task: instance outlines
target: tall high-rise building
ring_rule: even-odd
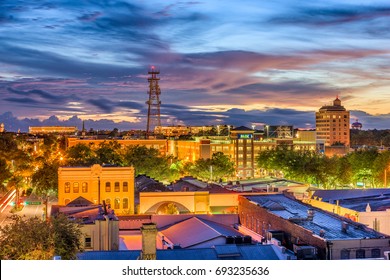
[[[317,140],[323,140],[326,146],[339,145],[350,146],[350,112],[343,107],[340,100],[338,97],[333,101],[333,105],[322,106],[316,114],[316,128]]]

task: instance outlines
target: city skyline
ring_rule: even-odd
[[[302,128],[315,128],[315,111],[339,96],[346,109],[351,111],[351,122],[358,118],[364,129],[389,129],[390,114],[389,42],[390,4],[384,1],[317,1],[311,4],[304,1],[282,1],[262,2],[252,1],[228,2],[221,6],[218,1],[165,1],[161,3],[154,1],[104,1],[100,2],[86,1],[79,3],[58,0],[44,3],[24,0],[13,1],[5,0],[0,6],[0,122],[4,122],[7,130],[25,129],[30,125],[80,125],[80,120],[86,120],[87,129],[146,129],[148,77],[147,72],[150,65],[156,65],[161,70],[161,125],[208,125],[212,124],[255,125],[259,128],[264,124],[277,125],[287,124]]]

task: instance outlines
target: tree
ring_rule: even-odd
[[[126,166],[133,166],[135,169],[136,175],[144,174],[160,181],[169,181],[170,167],[169,168],[168,158],[160,155],[158,149],[149,148],[142,146],[137,145],[135,146],[130,146],[125,149],[123,160],[123,164]]]
[[[48,198],[51,193],[56,194],[58,193],[58,169],[59,165],[58,162],[54,162],[50,163],[45,161],[42,166],[32,175],[32,182],[36,194],[41,196],[45,205],[45,218],[48,219]]]
[[[185,169],[190,175],[204,180],[210,180],[217,181],[222,178],[232,176],[235,170],[234,168],[234,164],[226,154],[225,156],[222,152],[218,152],[213,154],[211,159],[199,159],[193,163],[186,163]]]
[[[67,164],[70,166],[91,166],[94,164],[98,163],[98,160],[96,155],[94,151],[91,147],[91,145],[88,146],[80,143],[79,143],[74,146],[70,147],[66,152]]]
[[[100,143],[97,149],[94,151],[97,158],[97,163],[101,164],[122,165],[122,161],[121,150],[121,145],[116,141],[111,141],[107,142],[105,141],[101,143]]]
[[[0,158],[0,192],[6,191],[6,188],[5,188],[3,183],[7,180],[11,178],[12,174],[6,161],[2,158]]]
[[[82,233],[80,229],[81,225],[69,220],[67,217],[62,214],[52,218],[49,222],[43,221],[37,217],[33,217],[27,219],[16,215],[12,216],[12,223],[0,228],[0,258],[4,260],[43,260],[52,259],[55,255],[59,255],[63,259],[75,259],[77,253],[83,250],[81,241]]]

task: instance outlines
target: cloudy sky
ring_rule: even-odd
[[[50,124],[81,125],[81,120],[86,120],[87,128],[110,129],[116,127],[123,130],[146,128],[148,77],[148,67],[155,64],[160,70],[162,125],[202,125],[209,124],[256,125],[259,129],[264,124],[288,124],[303,128],[315,127],[314,112],[339,96],[344,106],[351,111],[351,123],[358,119],[366,129],[390,129],[390,1],[329,0],[309,1],[305,0],[169,1],[49,0],[1,0],[0,5],[0,122],[4,122],[7,130],[28,129],[28,125]]]

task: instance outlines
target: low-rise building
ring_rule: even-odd
[[[104,201],[108,207],[112,208],[117,215],[125,215],[134,213],[134,167],[124,167],[102,166],[96,164],[90,167],[60,167],[58,170],[58,204],[64,206],[80,196],[96,204],[102,204]]]
[[[82,238],[81,242],[84,246],[84,251],[113,251],[119,249],[119,221],[113,211],[109,209],[104,205],[97,205],[81,197],[79,197],[72,201],[66,206],[62,206],[56,205],[51,207],[51,215],[55,215],[59,213],[65,214],[68,218],[81,224]]]
[[[309,199],[304,200],[304,202],[327,211],[340,215],[363,224],[379,232],[390,235],[390,189],[350,189],[346,190],[316,190]]]
[[[321,259],[328,259],[332,260],[341,259],[384,258],[384,252],[390,250],[390,236],[378,232],[371,229],[364,225],[322,210],[303,203],[291,197],[281,194],[273,195],[247,195],[239,197],[239,214],[241,225],[263,236],[267,239],[278,238],[282,246],[295,251],[300,258]]]

